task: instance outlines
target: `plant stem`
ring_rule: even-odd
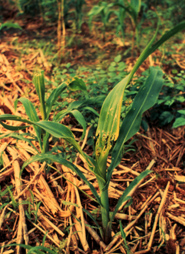
[[[102,224],[103,232],[103,239],[106,244],[110,242],[111,238],[111,227],[109,223],[110,222],[109,213],[109,201],[108,192],[108,188],[105,188],[105,190],[103,190],[104,187],[104,184],[103,186],[101,185],[103,184],[99,182],[100,191],[101,207]]]

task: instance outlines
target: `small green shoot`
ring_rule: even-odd
[[[119,221],[120,228],[122,239],[123,237],[124,242],[124,246],[126,250],[126,252],[127,254],[131,254],[128,246],[126,240],[126,235],[123,229],[123,227],[121,221]]]

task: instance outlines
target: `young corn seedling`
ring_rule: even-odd
[[[40,128],[39,126],[33,125],[36,135],[34,136],[29,133],[18,134],[16,131],[25,129],[28,126],[20,126],[16,127],[7,125],[2,122],[1,123],[5,128],[14,132],[8,134],[0,135],[0,139],[7,137],[12,137],[26,141],[39,153],[45,153],[49,151],[49,141],[50,133]],[[64,83],[62,84],[52,91],[48,98],[45,100],[45,86],[44,75],[42,71],[33,77],[33,81],[40,103],[40,113],[42,121],[49,120],[50,115],[54,105],[56,101],[61,94],[68,86]],[[84,130],[84,135],[86,128],[86,123],[84,118],[82,114],[77,109],[84,103],[82,102],[77,103],[71,103],[70,107],[66,109],[61,111],[57,114],[53,116],[53,121],[60,121],[68,114],[72,114],[76,119],[82,126]],[[30,121],[37,122],[41,121],[33,104],[29,99],[23,97],[15,102],[15,109],[19,100],[23,104],[26,113]],[[76,78],[69,84],[69,88],[74,91],[77,90],[86,90],[85,83],[81,79]],[[9,115],[1,115],[1,120],[13,120],[22,122],[26,123],[30,123],[28,120],[18,116]],[[36,140],[39,144],[39,152],[36,146],[34,146],[32,142],[30,141]]]
[[[132,56],[133,54],[135,39],[136,38],[137,43],[138,41],[138,25],[139,27],[138,17],[141,7],[141,0],[133,0],[129,1],[125,0],[120,0],[114,5],[119,7],[119,11],[115,12],[115,14],[117,14],[119,22],[120,22],[120,27],[122,31],[122,34],[124,34],[123,28],[123,24],[125,17],[125,13],[129,13],[128,14],[131,20],[133,29],[132,46]],[[126,12],[122,12],[123,10]],[[122,8],[122,11],[121,10]]]
[[[97,5],[93,6],[93,7],[89,12],[88,14],[89,18],[89,23],[91,28],[91,26],[92,20],[94,16],[99,15],[100,15],[102,23],[103,23],[103,40],[105,40],[105,36],[106,26],[112,13],[113,13],[113,10],[110,9],[112,8],[114,4],[113,3],[107,4],[107,3],[103,1],[104,2],[101,2]]]
[[[185,22],[182,22],[166,33],[155,43],[154,42],[157,35],[157,31],[138,59],[131,72],[109,92],[102,106],[99,118],[98,126],[96,132],[97,140],[95,148],[95,156],[91,157],[84,153],[77,142],[76,142],[73,134],[70,129],[59,123],[46,120],[39,121],[29,120],[24,120],[26,123],[31,124],[42,129],[53,136],[58,138],[62,138],[72,144],[85,159],[89,166],[89,170],[93,172],[98,182],[100,194],[98,194],[95,188],[87,179],[77,166],[63,158],[60,154],[43,153],[35,155],[28,161],[24,163],[23,168],[27,166],[30,163],[37,160],[48,160],[62,164],[74,171],[90,188],[101,209],[102,227],[100,231],[102,237],[105,243],[109,243],[111,237],[112,223],[115,217],[115,216],[122,204],[130,199],[129,194],[130,192],[137,184],[141,180],[151,172],[150,170],[145,170],[137,177],[132,182],[119,199],[113,212],[110,212],[109,201],[109,194],[108,189],[113,171],[119,164],[123,155],[123,151],[124,145],[139,129],[143,113],[154,105],[158,97],[161,88],[163,84],[163,72],[158,68],[154,67],[150,69],[150,73],[145,83],[140,89],[123,121],[120,126],[120,121],[121,107],[125,88],[129,83],[137,70],[146,58],[158,48],[158,47],[172,36],[185,28]],[[10,119],[19,121],[20,119],[10,115],[0,116],[0,123],[6,127],[2,121]],[[109,167],[107,167],[107,161],[108,155],[111,155],[111,163]]]
[[[75,6],[75,12],[74,10],[75,16],[75,21],[77,30],[79,31],[81,28],[83,15],[82,8],[85,3],[85,1],[83,0],[76,0],[75,4],[74,2]]]

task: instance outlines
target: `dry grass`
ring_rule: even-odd
[[[103,243],[93,222],[86,214],[83,209],[96,213],[97,219],[99,215],[99,210],[90,190],[70,169],[58,164],[53,164],[48,174],[44,172],[45,165],[37,162],[30,164],[20,176],[21,165],[32,156],[35,152],[30,145],[21,140],[17,141],[11,137],[0,140],[0,154],[2,154],[3,165],[0,171],[1,193],[9,186],[13,186],[12,191],[14,198],[19,204],[15,210],[12,201],[0,209],[0,237],[1,253],[21,253],[20,247],[2,247],[12,243],[23,243],[35,246],[41,244],[43,237],[47,232],[45,246],[53,245],[58,248],[59,253],[126,253],[124,242],[120,234],[116,235],[108,246]],[[123,227],[127,237],[127,243],[131,253],[139,254],[146,253],[185,253],[185,215],[185,184],[184,159],[185,129],[183,127],[176,130],[166,130],[152,127],[146,134],[137,132],[135,145],[137,149],[136,153],[128,153],[113,173],[109,191],[111,209],[113,210],[116,201],[132,180],[141,172],[147,168],[151,168],[153,172],[146,178],[145,182],[138,183],[137,188],[130,194],[133,198],[133,204],[127,208],[121,208],[113,225],[113,237],[119,230],[118,220],[122,220]],[[39,102],[31,83],[27,85],[23,80],[31,80],[34,67],[37,62],[46,72],[49,65],[42,52],[33,52],[21,58],[21,65],[17,70],[18,55],[12,47],[3,42],[0,46],[0,114],[15,114],[13,103],[20,96],[27,96],[36,106]],[[98,191],[98,184],[79,154],[74,162]],[[41,201],[37,214],[30,219],[25,215],[30,208],[33,212]],[[18,104],[16,115],[26,116],[23,107]],[[7,193],[1,200],[0,206],[6,203]],[[0,133],[10,133],[1,126],[0,126]],[[22,124],[9,121],[9,125],[15,126]],[[85,146],[87,134],[82,144],[83,149]],[[29,127],[28,131],[32,134],[33,128]],[[23,201],[28,201],[27,205]]]

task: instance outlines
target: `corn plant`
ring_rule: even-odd
[[[118,18],[120,25],[119,25],[121,29],[123,35],[124,33],[124,29],[123,25],[125,17],[125,13],[128,13],[131,19],[132,24],[133,28],[132,46],[132,53],[133,55],[133,51],[135,39],[135,37],[137,42],[138,40],[138,25],[139,27],[138,16],[140,11],[141,5],[141,0],[133,0],[129,1],[125,0],[118,0],[116,4],[115,5],[119,7],[122,11],[120,10],[115,12],[115,13],[118,17]]]
[[[77,0],[74,2],[75,8],[74,12],[75,14],[75,21],[77,30],[79,31],[81,28],[83,15],[82,8],[85,3],[85,0]]]
[[[119,31],[121,31],[122,37],[123,42],[124,42],[125,32],[125,26],[124,21],[126,16],[126,12],[124,8],[119,8],[119,9],[114,11],[114,14],[117,16],[118,20],[118,25],[116,31],[119,36]]]
[[[135,40],[138,42],[138,34],[139,24],[138,17],[141,7],[141,0],[133,0],[129,1],[125,0],[118,0],[114,3],[107,4],[106,2],[101,2],[97,5],[93,6],[93,7],[88,14],[89,18],[89,22],[91,25],[92,21],[92,18],[95,16],[100,15],[102,23],[103,23],[103,37],[105,41],[105,32],[107,24],[109,21],[111,15],[114,14],[117,16],[119,24],[118,23],[117,30],[117,34],[120,30],[122,34],[123,39],[124,37],[124,28],[125,30],[124,21],[126,16],[126,12],[128,14],[131,20],[133,29],[132,46],[132,53],[134,52],[133,51]],[[119,7],[119,9],[114,11],[113,7],[115,6]]]
[[[55,137],[64,139],[74,146],[77,150],[84,158],[89,166],[89,170],[95,175],[99,186],[99,194],[91,183],[87,179],[77,166],[63,158],[60,153],[54,154],[48,152],[35,155],[28,161],[23,164],[23,169],[31,162],[39,160],[41,161],[48,160],[62,164],[74,171],[90,188],[101,209],[102,227],[100,233],[105,243],[108,243],[111,239],[111,235],[112,223],[115,217],[115,216],[122,204],[130,199],[129,194],[132,189],[136,186],[138,182],[148,175],[151,171],[147,169],[134,179],[128,188],[124,191],[117,204],[113,212],[110,212],[109,201],[109,194],[108,189],[113,171],[119,164],[123,155],[123,149],[125,144],[139,129],[143,113],[154,105],[157,99],[163,83],[163,73],[160,68],[153,67],[150,69],[150,73],[145,83],[140,89],[122,123],[120,121],[121,107],[125,89],[126,87],[132,79],[134,74],[146,58],[152,53],[163,43],[175,34],[185,28],[185,22],[182,22],[163,35],[155,44],[154,41],[157,35],[157,31],[138,59],[131,72],[112,89],[107,96],[102,106],[99,119],[96,135],[97,139],[95,149],[95,156],[91,157],[82,151],[82,149],[76,141],[73,134],[70,129],[59,123],[46,120],[31,119],[29,120],[10,115],[0,115],[0,123],[6,128],[10,127],[2,121],[9,120],[21,121],[33,125],[37,128],[41,129]],[[107,168],[107,161],[108,155],[111,155],[111,163]]]
[[[113,3],[107,4],[107,3],[103,1],[104,2],[101,2],[97,5],[93,6],[93,7],[89,12],[89,14],[88,12],[90,26],[91,26],[92,20],[94,16],[100,15],[102,23],[103,23],[103,40],[105,40],[105,34],[106,26],[112,13],[113,13],[113,10],[110,8],[112,8],[114,4]]]
[[[43,72],[40,72],[33,77],[33,81],[40,103],[40,114],[42,120],[48,120],[52,111],[56,101],[58,98],[67,87],[67,85],[64,83],[58,86],[57,88],[53,89],[48,98],[46,99],[44,75]],[[8,134],[0,135],[0,139],[7,137],[12,137],[26,141],[38,152],[45,153],[49,151],[49,141],[50,133],[42,129],[38,126],[34,125],[35,135],[30,135],[30,133],[25,133],[19,134],[15,131],[26,129],[26,126],[18,126],[20,127],[9,126],[1,122],[1,123],[5,128],[15,132],[13,132]],[[78,107],[80,107],[83,102],[75,103],[71,103],[70,107],[66,109],[61,111],[57,114],[53,116],[53,121],[60,121],[68,114],[72,114],[76,119],[82,126],[84,130],[85,135],[86,125],[83,115],[78,111]],[[33,104],[29,99],[22,97],[15,102],[15,109],[16,109],[18,101],[22,103],[25,109],[25,111],[30,121],[36,122],[40,121],[40,119]],[[68,87],[73,91],[78,90],[86,90],[85,83],[81,79],[76,78],[71,82],[69,83]],[[30,122],[20,116],[7,115],[7,119],[12,120],[29,123]],[[34,146],[32,142],[30,142],[34,140],[38,141],[39,146],[39,150]],[[57,109],[54,110],[57,111]]]

